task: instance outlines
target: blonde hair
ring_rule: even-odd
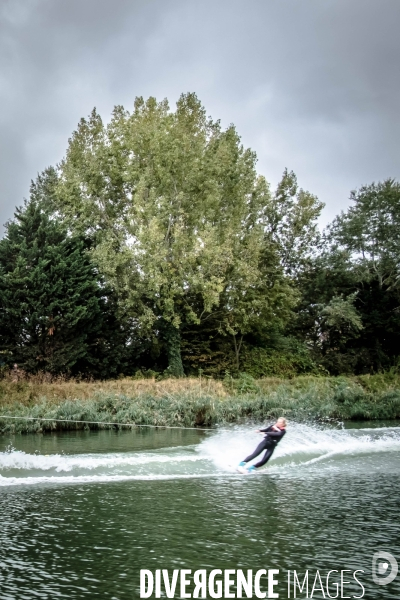
[[[280,417],[279,416],[278,421],[282,422],[283,426],[286,427],[287,423],[286,418],[282,417]]]

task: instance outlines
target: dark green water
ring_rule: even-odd
[[[372,555],[379,550],[389,551],[400,561],[400,429],[379,427],[374,429],[356,428],[341,431],[293,425],[271,461],[267,475],[237,476],[233,466],[260,440],[250,428],[242,427],[225,432],[168,431],[76,433],[53,436],[17,436],[0,440],[0,599],[100,598],[117,600],[139,598],[139,569],[251,569],[279,568],[280,598],[287,598],[286,571],[295,569],[302,575],[308,567],[313,578],[317,569],[322,577],[331,569],[365,570],[359,577],[366,590],[363,598],[400,598],[400,575],[388,586],[373,584],[371,577]],[[360,595],[362,590],[354,581],[345,587],[346,596]],[[322,592],[315,592],[313,598],[323,598]]]

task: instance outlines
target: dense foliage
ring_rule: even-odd
[[[307,341],[315,356],[319,356],[322,363],[330,373],[367,373],[398,366],[400,322],[400,185],[391,179],[381,183],[369,185],[351,193],[352,206],[333,221],[326,233],[324,245],[307,269],[303,270],[298,280],[302,294],[302,300],[298,310],[297,333]]]
[[[88,120],[82,119],[70,140],[65,157],[58,167],[46,170],[32,186],[30,198],[16,213],[0,243],[0,349],[3,364],[16,363],[25,370],[102,377],[136,373],[181,376],[201,373],[221,378],[244,371],[256,377],[269,376],[291,377],[299,373],[330,374],[373,372],[396,366],[399,353],[396,347],[400,326],[400,185],[392,180],[363,187],[351,193],[352,206],[337,218],[321,236],[316,223],[323,205],[315,196],[299,188],[295,174],[286,170],[274,194],[263,176],[256,173],[256,153],[244,148],[233,125],[223,130],[219,122],[210,119],[195,94],[182,95],[173,112],[166,101],[136,99],[132,113],[117,106],[107,126],[94,109]]]
[[[30,201],[21,209],[17,209],[14,220],[7,225],[6,234],[0,243],[0,341],[3,360],[27,372],[45,371],[54,374],[88,372],[98,376],[117,375],[119,364],[126,353],[124,334],[117,321],[112,291],[106,286],[91,261],[83,238],[69,235],[63,224],[46,211],[53,188],[55,172],[51,171],[32,185]]]

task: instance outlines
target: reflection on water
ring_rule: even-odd
[[[138,597],[139,569],[277,568],[281,570],[280,598],[286,598],[285,578],[287,569],[305,570],[364,569],[365,598],[396,598],[400,592],[399,581],[378,590],[371,585],[371,559],[374,552],[385,549],[400,558],[398,515],[398,501],[400,490],[400,429],[388,428],[337,430],[308,426],[293,425],[277,450],[264,476],[239,476],[233,468],[259,441],[259,437],[247,427],[235,427],[221,432],[171,431],[78,433],[49,436],[17,436],[0,440],[0,599],[43,598],[94,598],[125,599]],[[349,588],[348,596],[360,594],[360,587]]]

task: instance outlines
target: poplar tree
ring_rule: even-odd
[[[234,126],[222,130],[219,122],[210,119],[194,93],[181,96],[173,113],[166,101],[136,99],[133,113],[116,106],[110,124],[105,126],[95,110],[88,120],[82,119],[70,141],[66,156],[60,167],[59,208],[74,228],[83,231],[93,239],[95,259],[108,280],[118,289],[120,299],[135,318],[139,335],[161,335],[168,358],[169,372],[177,377],[183,374],[180,344],[182,328],[191,324],[199,324],[212,317],[222,331],[234,336],[267,313],[270,318],[279,318],[284,298],[291,298],[262,280],[268,271],[260,269],[265,243],[266,209],[270,200],[269,188],[264,178],[256,174],[256,153],[244,148]]]

